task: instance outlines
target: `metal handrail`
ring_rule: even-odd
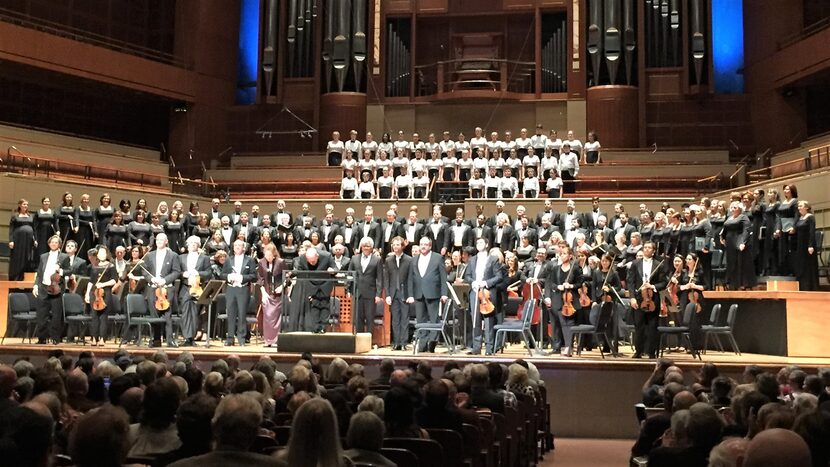
[[[183,61],[175,55],[124,41],[59,23],[23,14],[16,11],[0,7],[0,21],[11,23],[32,29],[82,42],[88,43],[144,58],[169,64],[183,68],[191,68],[191,65]]]
[[[819,32],[824,29],[830,26],[830,17],[826,17],[805,27],[797,33],[785,38],[778,42],[778,48],[779,50],[783,49]]]
[[[822,146],[823,147],[813,148],[808,150],[808,155],[805,157],[783,162],[766,167],[747,172],[748,175],[762,175],[772,171],[774,169],[800,164],[805,164],[809,167],[812,166],[812,162],[814,157],[819,161],[819,167],[825,166],[821,162],[822,151],[826,155],[830,155],[830,145]],[[827,165],[830,165],[830,161],[828,161]]]

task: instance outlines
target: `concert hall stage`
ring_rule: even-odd
[[[383,358],[392,357],[399,368],[413,362],[427,362],[433,369],[433,375],[441,374],[444,364],[495,361],[508,364],[519,358],[528,360],[536,366],[548,389],[548,400],[551,405],[553,427],[556,436],[600,438],[636,438],[638,428],[632,405],[639,400],[643,383],[654,370],[654,360],[630,358],[634,351],[626,345],[619,348],[624,357],[602,359],[598,351],[584,352],[581,356],[563,357],[558,355],[530,356],[521,344],[511,344],[504,352],[492,357],[474,356],[458,353],[451,355],[440,344],[435,352],[413,355],[412,351],[392,351],[389,347],[371,348],[361,353],[314,352],[324,366],[337,356],[349,362],[364,364],[367,378],[377,377],[379,363]],[[827,333],[830,322],[825,315],[830,293],[804,292],[706,292],[708,303],[723,303],[723,320],[730,304],[739,303],[739,310],[735,325],[735,334],[742,351],[741,356],[729,351],[721,352],[710,350],[702,356],[704,361],[717,364],[721,374],[739,379],[746,365],[758,365],[775,373],[785,365],[797,365],[814,374],[817,368],[830,366]],[[243,368],[248,368],[263,355],[267,355],[277,362],[279,370],[287,373],[300,357],[300,353],[279,351],[256,344],[244,347],[225,347],[220,340],[213,340],[209,348],[201,341],[197,347],[162,348],[172,361],[184,350],[192,353],[199,368],[207,371],[214,360],[233,354],[240,356]],[[0,348],[0,363],[11,363],[18,357],[29,357],[37,364],[43,362],[48,352],[58,348],[74,358],[84,350],[93,351],[98,359],[111,357],[118,349],[117,345],[109,344],[103,347],[63,344],[59,346],[24,344],[20,338],[7,338]],[[692,383],[702,363],[683,352],[666,352],[665,357],[674,360],[686,373],[687,382]],[[124,346],[133,354],[148,357],[158,350],[146,347]],[[779,347],[779,355],[757,352],[770,342]]]

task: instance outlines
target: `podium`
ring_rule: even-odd
[[[295,281],[294,287],[301,287],[305,282],[322,283],[332,283],[332,297],[341,298],[338,312],[338,332],[330,332],[319,334],[304,331],[300,332],[281,332],[279,338],[279,352],[294,352],[298,353],[307,352],[329,354],[355,354],[368,352],[372,346],[372,333],[356,333],[352,317],[352,302],[357,299],[357,293],[354,273],[347,271],[330,272],[326,271],[295,271],[283,271],[283,281],[290,279]],[[285,300],[283,306],[283,313],[287,312],[289,307],[295,306],[293,302],[289,299],[287,308]],[[293,298],[304,301],[310,298],[301,296]],[[352,300],[346,299],[350,292]],[[292,289],[290,297],[295,295]]]

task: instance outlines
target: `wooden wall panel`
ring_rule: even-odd
[[[413,0],[383,0],[382,7],[382,12],[385,14],[393,14],[410,13],[414,11],[413,4]]]
[[[535,0],[503,0],[503,8],[506,10],[532,10],[535,6]]]
[[[417,13],[446,13],[448,10],[448,4],[449,0],[418,0],[417,7]]]
[[[332,93],[320,95],[320,137],[321,145],[325,145],[334,130],[340,131],[342,140],[348,139],[348,130],[356,130],[359,135],[365,135],[366,129],[366,95],[362,93]]]
[[[597,132],[603,147],[610,148],[631,148],[638,147],[639,122],[638,113],[638,88],[631,86],[596,86],[587,89],[587,127],[589,131],[593,130]]]
[[[677,68],[679,69],[649,70],[646,71],[647,88],[649,97],[654,97],[681,96],[683,93],[683,68]]]

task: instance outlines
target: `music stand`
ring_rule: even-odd
[[[206,347],[210,347],[211,323],[212,305],[216,298],[224,289],[226,282],[222,280],[211,279],[203,289],[203,291],[196,303],[200,306],[204,305],[208,305],[206,336]]]
[[[85,296],[87,287],[88,287],[91,278],[84,276],[80,276],[76,278],[77,284],[75,289],[75,293],[83,297]]]
[[[448,288],[451,298],[456,304],[457,308],[455,325],[453,327],[453,339],[458,340],[457,332],[458,330],[458,318],[461,313],[465,313],[469,308],[467,305],[469,300],[470,284],[466,283],[452,284],[448,282]],[[466,315],[463,321],[462,339],[466,339],[466,330],[468,318]],[[466,347],[466,341],[464,341],[462,346],[462,348]]]

